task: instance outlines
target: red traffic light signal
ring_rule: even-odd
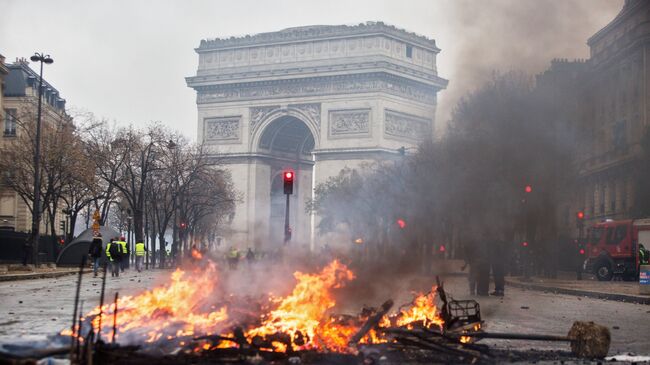
[[[286,194],[292,194],[293,192],[293,184],[295,175],[293,171],[289,170],[287,170],[283,172],[284,192]]]
[[[404,229],[406,226],[406,221],[400,218],[396,220],[396,222],[398,226],[400,229]]]
[[[531,193],[532,191],[532,186],[530,185],[526,185],[524,189],[525,192],[527,193]]]
[[[529,242],[525,241],[521,243],[522,247],[528,247],[528,243]]]
[[[185,222],[181,222],[180,224],[180,228],[183,229],[187,228],[187,224]]]
[[[577,219],[581,220],[585,218],[585,215],[583,211],[578,211],[576,214]]]
[[[580,248],[579,253],[580,255],[584,255],[585,254],[585,250],[584,248]]]

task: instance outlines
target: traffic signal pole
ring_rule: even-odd
[[[286,196],[286,206],[285,213],[284,234],[284,243],[287,244],[291,239],[291,235],[289,222],[290,210],[290,194],[285,194]]]
[[[290,196],[293,192],[293,185],[295,174],[292,170],[287,170],[283,172],[283,182],[284,192],[286,196],[285,220],[284,227],[284,245],[288,244],[291,240],[291,229],[289,221],[290,213]]]
[[[576,212],[576,223],[578,230],[578,236],[577,243],[575,248],[576,262],[576,280],[582,280],[582,276],[583,252],[585,251],[581,251],[583,247],[584,221],[585,215],[583,210]]]

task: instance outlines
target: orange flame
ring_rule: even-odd
[[[299,272],[293,274],[298,281],[291,294],[281,300],[277,308],[264,317],[262,325],[247,332],[247,337],[262,336],[262,337],[279,333],[289,334],[292,339],[299,335],[298,331],[305,339],[305,343],[301,348],[335,349],[340,350],[346,346],[348,336],[340,332],[349,332],[342,326],[333,325],[325,316],[327,311],[335,306],[335,302],[329,290],[343,286],[346,282],[355,278],[354,274],[345,266],[335,259],[318,274],[307,274]]]
[[[406,310],[402,309],[397,317],[397,326],[405,326],[410,329],[412,328],[414,323],[420,323],[427,328],[437,324],[441,329],[445,322],[440,316],[435,303],[435,295],[436,289],[434,286],[429,294],[419,294],[414,300],[411,307]]]
[[[219,329],[228,318],[225,306],[216,310],[209,303],[216,286],[216,268],[213,263],[209,263],[204,270],[196,272],[193,277],[187,277],[185,272],[178,269],[171,274],[171,282],[167,285],[150,290],[133,297],[129,296],[121,297],[118,302],[117,322],[118,334],[126,336],[131,342],[154,342],[162,338],[168,339],[186,336],[192,336],[196,333],[208,333]],[[101,330],[103,336],[109,336],[112,331],[112,317],[115,310],[115,304],[106,304],[103,308],[104,317]],[[99,306],[85,316],[92,318],[93,329],[99,327]]]
[[[121,297],[118,304],[117,325],[119,342],[136,343],[167,341],[182,346],[186,344],[195,352],[237,346],[236,341],[222,341],[214,344],[209,340],[192,341],[195,336],[219,334],[236,323],[232,318],[237,316],[237,309],[215,304],[220,299],[217,284],[217,266],[207,259],[201,267],[188,274],[180,268],[173,272],[168,284],[144,292],[136,296]],[[355,278],[354,273],[336,259],[317,273],[294,272],[296,283],[291,293],[284,297],[270,299],[272,309],[264,308],[252,313],[253,318],[259,318],[258,323],[244,329],[244,335],[250,343],[260,338],[264,348],[280,351],[314,349],[324,351],[349,352],[348,341],[356,333],[367,318],[344,316],[334,317],[330,312],[336,305],[332,291],[343,286]],[[418,294],[409,308],[400,310],[398,314],[383,316],[378,327],[405,326],[411,329],[416,323],[427,327],[444,325],[435,305],[435,289],[427,294]],[[104,319],[101,330],[103,338],[110,338],[112,330],[114,307],[112,303],[103,306]],[[359,342],[364,343],[378,343],[387,341],[380,332],[373,329]],[[96,331],[99,324],[99,306],[86,315]],[[60,334],[72,336],[71,330],[67,329]]]
[[[192,248],[191,253],[192,257],[197,260],[201,260],[203,257],[202,253],[197,249],[196,248]]]

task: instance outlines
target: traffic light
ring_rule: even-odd
[[[404,229],[406,227],[406,223],[404,219],[400,218],[396,220],[396,222],[398,226],[400,229]]]
[[[187,223],[183,222],[180,223],[180,228],[181,230],[185,230],[187,227]]]
[[[284,191],[284,195],[285,194],[289,195],[293,193],[293,184],[295,175],[293,171],[289,170],[287,170],[283,172]]]
[[[64,232],[66,231],[66,224],[65,220],[60,220],[60,230]]]
[[[528,243],[529,242],[525,241],[521,243],[522,247],[526,248],[528,247]]]
[[[583,211],[578,211],[576,214],[576,227],[580,229],[582,229],[584,226],[584,221],[585,215]]]
[[[525,193],[531,193],[532,191],[532,186],[530,185],[526,185],[524,189]]]

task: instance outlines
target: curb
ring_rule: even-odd
[[[79,270],[70,270],[72,271],[54,272],[32,273],[24,274],[0,275],[0,282],[12,281],[25,280],[35,279],[50,278],[56,278],[60,277],[74,274],[78,274]],[[93,271],[91,270],[84,270],[84,274]]]
[[[639,304],[650,305],[650,297],[639,296],[623,294],[607,293],[565,288],[553,287],[529,283],[523,283],[518,281],[514,281],[506,279],[506,283],[511,286],[523,289],[530,290],[550,292],[561,294],[574,295],[606,300],[629,302]]]

